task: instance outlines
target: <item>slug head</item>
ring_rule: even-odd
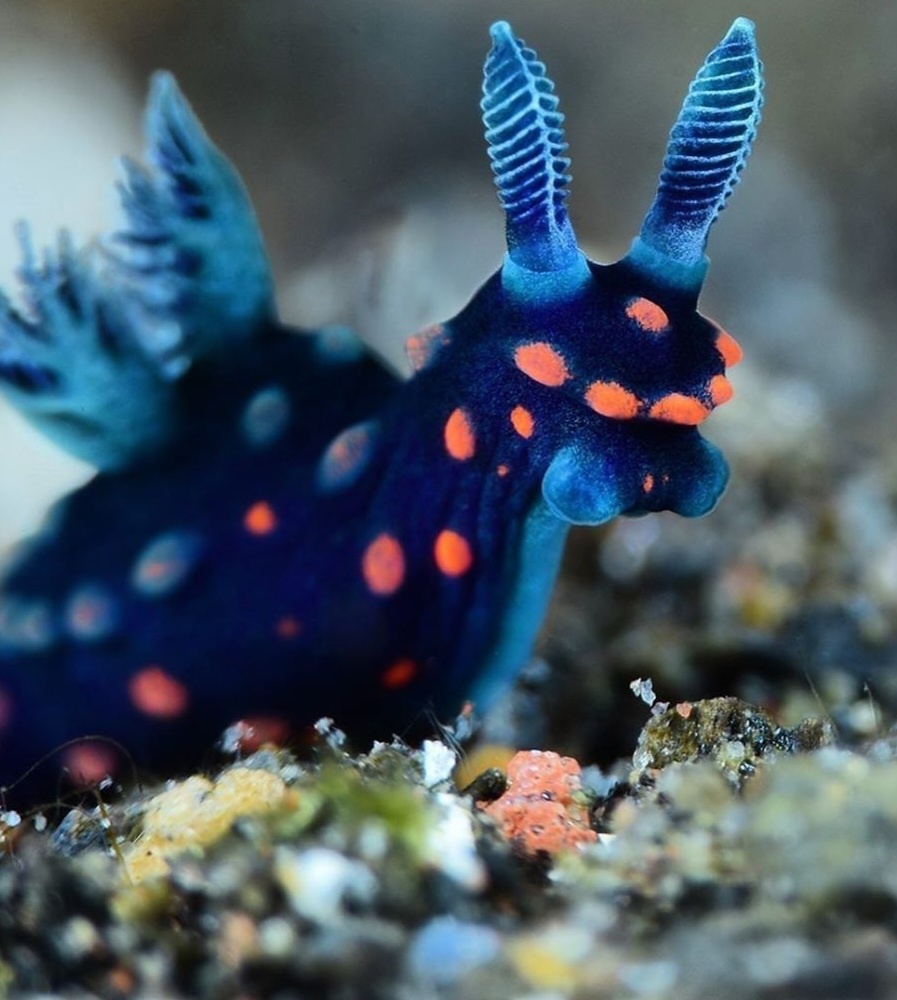
[[[510,366],[529,408],[538,410],[537,424],[547,429],[543,495],[559,518],[576,523],[600,523],[617,515],[668,509],[693,517],[711,509],[724,488],[729,473],[720,452],[701,438],[695,427],[733,394],[725,370],[741,358],[735,340],[695,308],[708,265],[704,252],[710,228],[734,188],[755,136],[762,100],[761,69],[751,22],[740,17],[708,57],[692,84],[671,134],[657,194],[629,254],[607,266],[588,261],[579,249],[566,208],[569,163],[557,98],[544,66],[503,21],[492,27],[493,47],[486,60],[482,107],[489,153],[505,215],[508,252],[503,265],[460,315],[443,327],[453,342],[476,341],[487,348],[483,356]]]

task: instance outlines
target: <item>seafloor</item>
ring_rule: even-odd
[[[716,512],[696,523],[661,515],[574,533],[538,654],[515,691],[481,727],[476,741],[351,755],[332,731],[302,761],[268,750],[170,787],[110,788],[73,811],[63,802],[31,815],[5,812],[0,878],[0,996],[316,1000],[883,1000],[897,996],[897,442],[894,435],[895,87],[897,6],[818,0],[698,0],[660,5],[643,0],[491,0],[443,5],[407,0],[185,4],[179,0],[18,0],[0,6],[1,216],[94,229],[112,155],[124,148],[148,71],[169,66],[250,184],[281,278],[283,317],[302,323],[349,321],[377,344],[455,311],[500,258],[501,228],[477,122],[478,80],[490,20],[506,16],[556,69],[576,165],[571,207],[584,242],[625,250],[650,199],[668,124],[696,62],[737,14],[755,18],[768,81],[764,123],[743,184],[714,232],[707,305],[743,342],[748,360],[733,375],[737,397],[707,423],[733,465],[732,484]],[[0,550],[24,530],[41,473],[35,441],[13,449],[1,411]],[[575,759],[579,767],[545,754],[516,761],[510,787],[501,772],[513,748],[545,749]],[[3,280],[16,265],[6,243]]]
[[[419,751],[386,743],[355,757],[324,727],[318,748],[305,760],[267,750],[180,784],[119,795],[111,788],[79,809],[6,816],[7,855],[0,863],[0,983],[9,995],[259,998],[558,1000],[565,998],[868,1000],[897,996],[897,740],[891,730],[897,696],[897,584],[894,513],[897,467],[891,442],[833,452],[827,414],[800,386],[742,379],[742,399],[717,429],[735,468],[733,486],[717,513],[694,524],[663,515],[575,536],[537,662],[528,668],[513,698],[482,725],[478,739],[455,748],[434,740]],[[511,785],[501,773],[512,746],[547,748],[575,756],[583,768],[545,752],[512,762]]]

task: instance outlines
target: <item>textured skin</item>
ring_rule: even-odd
[[[122,191],[125,225],[104,246],[75,253],[65,239],[38,263],[24,238],[23,312],[6,305],[0,340],[0,386],[37,426],[101,470],[93,480],[61,503],[45,531],[26,546],[4,584],[0,615],[0,782],[10,784],[47,754],[61,748],[11,790],[13,802],[53,786],[62,765],[80,783],[127,772],[119,752],[98,736],[119,742],[137,764],[166,774],[196,762],[230,723],[253,718],[259,735],[297,733],[326,713],[358,739],[419,729],[429,710],[451,717],[467,696],[485,709],[524,663],[547,603],[568,525],[668,509],[693,517],[711,509],[726,484],[727,465],[695,427],[730,394],[724,368],[739,358],[733,340],[696,311],[707,233],[744,163],[760,116],[760,72],[750,23],[739,19],[702,68],[674,128],[659,194],[629,255],[611,266],[588,262],[578,249],[566,210],[567,184],[562,118],[543,66],[503,22],[494,26],[482,101],[489,149],[507,222],[509,256],[457,317],[408,341],[415,377],[402,383],[345,330],[289,332],[274,320],[269,269],[248,200],[231,167],[210,143],[168,76],[156,77],[148,108],[149,170],[128,163]]]

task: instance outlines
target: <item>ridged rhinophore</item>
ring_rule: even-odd
[[[756,47],[753,23],[745,18],[738,18],[720,43],[709,55],[691,85],[678,118],[672,130],[656,199],[646,219],[640,236],[644,242],[684,265],[702,258],[709,229],[735,185],[749,153],[760,118],[762,102],[762,69]]]
[[[497,22],[491,29],[493,45],[486,62],[482,106],[488,151],[501,202],[506,212],[507,241],[511,258],[518,265],[532,271],[558,271],[571,265],[578,257],[576,240],[566,209],[569,159],[563,155],[567,148],[554,87],[536,53],[515,37],[507,22]]]

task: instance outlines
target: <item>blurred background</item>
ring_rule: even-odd
[[[867,450],[886,440],[894,411],[894,316],[897,311],[897,59],[897,4],[847,4],[837,0],[524,0],[457,0],[439,4],[401,0],[127,0],[4,0],[0,16],[0,284],[9,289],[17,258],[11,223],[27,217],[45,242],[63,224],[83,238],[114,223],[115,156],[141,151],[140,114],[148,73],[161,66],[173,70],[211,135],[239,167],[255,200],[277,275],[282,316],[295,323],[350,322],[392,358],[409,332],[455,312],[500,260],[502,224],[482,143],[477,101],[490,21],[506,17],[547,62],[561,96],[573,161],[572,215],[581,241],[598,260],[624,253],[651,200],[668,132],[688,82],[705,55],[739,13],[754,18],[767,71],[767,101],[759,141],[742,186],[714,232],[703,308],[735,333],[749,356],[734,378],[740,399],[711,422],[749,451],[754,433],[768,443],[833,432]],[[0,548],[34,527],[50,499],[89,474],[31,433],[5,406],[0,412]]]

